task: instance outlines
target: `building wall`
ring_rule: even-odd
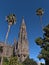
[[[12,46],[9,45],[2,42],[0,42],[0,49],[2,46],[2,51],[3,49],[2,53],[0,50],[0,56],[6,57],[10,57],[13,53],[13,49]]]
[[[13,56],[13,47],[9,45],[2,42],[0,42],[0,65],[2,65],[2,58],[4,57],[8,57],[9,58],[12,54]]]

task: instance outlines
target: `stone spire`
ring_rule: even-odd
[[[26,59],[29,54],[28,45],[27,35],[25,22],[24,19],[24,17],[22,17],[22,23],[20,29],[18,41],[18,55],[20,62],[22,62]]]
[[[19,38],[22,42],[22,40],[26,40],[27,38],[26,26],[25,24],[24,17],[22,17],[22,23],[20,28],[19,37]]]

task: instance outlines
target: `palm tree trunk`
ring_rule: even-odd
[[[2,65],[3,61],[3,56],[1,60],[1,65]]]

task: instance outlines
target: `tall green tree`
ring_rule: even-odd
[[[40,46],[41,50],[40,54],[38,56],[39,59],[44,59],[45,61],[45,65],[49,65],[49,23],[47,26],[43,28],[44,33],[43,34],[43,38],[41,37],[39,37],[35,40],[36,44]]]
[[[3,59],[3,64],[1,65],[22,65],[19,61],[18,63],[18,59],[15,55],[14,58],[12,55],[9,59],[5,57]]]
[[[23,63],[23,65],[37,65],[37,63],[32,59],[31,59],[28,57]]]
[[[9,61],[7,57],[3,57],[3,64],[1,65],[9,65]]]
[[[19,61],[18,63],[18,59],[15,55],[14,57],[11,57],[9,63],[9,65],[22,65]]]
[[[44,65],[46,64],[40,63],[40,65]]]

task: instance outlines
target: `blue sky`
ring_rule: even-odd
[[[41,24],[40,23],[40,19],[36,14],[36,9],[40,8],[40,7],[44,9],[44,14],[42,18],[42,22],[43,26],[47,25],[49,22],[49,0],[3,0],[5,1],[1,0],[0,1],[0,41],[3,41],[4,43],[6,34],[8,27],[8,25],[5,19],[6,16],[12,13],[14,13],[15,14],[17,18],[17,22],[15,26],[14,24],[11,28],[10,33],[9,31],[8,42],[9,44],[13,44],[14,40],[15,37],[18,41],[18,35],[20,28],[22,17],[23,15],[24,17],[27,29],[28,37],[29,44],[29,48],[30,58],[32,58],[38,62],[39,61],[37,57],[38,53],[39,55],[40,50],[41,50],[39,46],[36,45],[35,40],[37,37],[41,36],[41,38],[43,34],[42,33]]]

